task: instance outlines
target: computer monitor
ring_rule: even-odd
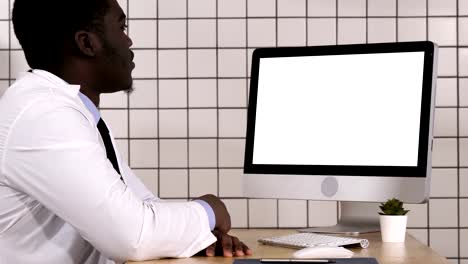
[[[429,195],[431,168],[433,119],[435,96],[437,45],[428,41],[416,42],[384,43],[305,47],[259,48],[253,52],[248,112],[244,170],[244,195],[250,198],[306,199],[340,201],[340,219],[337,226],[307,231],[334,233],[356,233],[378,231],[378,204],[394,196],[406,203],[424,203]]]

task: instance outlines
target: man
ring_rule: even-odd
[[[213,195],[206,195],[189,202],[165,202],[154,197],[142,184],[116,152],[111,135],[97,109],[100,94],[131,89],[132,84],[133,54],[129,49],[132,43],[125,31],[125,15],[116,0],[15,0],[13,8],[13,24],[15,33],[22,47],[31,70],[15,81],[0,100],[0,263],[108,263],[169,257],[188,257],[198,253],[212,257],[216,253],[226,256],[239,256],[252,253],[250,249],[236,238],[228,235],[230,228],[230,217],[223,203]]]

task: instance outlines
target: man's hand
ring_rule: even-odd
[[[196,199],[202,200],[206,202],[210,205],[214,212],[216,220],[215,229],[216,230],[222,233],[223,233],[227,234],[231,228],[231,221],[230,216],[224,203],[217,197],[211,194],[207,194],[202,196]]]
[[[217,242],[216,242],[197,254],[197,255],[216,256],[221,256],[228,257],[250,255],[252,254],[252,250],[247,247],[244,243],[240,241],[237,237],[231,236],[227,234],[231,228],[231,223],[230,216],[224,203],[217,197],[211,194],[207,194],[202,196],[196,199],[202,200],[206,202],[211,206],[213,210],[215,215],[216,221],[215,227],[213,233],[217,238]]]
[[[219,256],[230,257],[237,256],[252,255],[252,250],[246,245],[237,238],[238,237],[231,236],[225,233],[216,230],[212,232],[216,237],[218,241],[206,248],[204,252],[206,256]]]

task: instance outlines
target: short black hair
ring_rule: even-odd
[[[30,67],[34,69],[45,69],[43,70],[57,69],[65,64],[64,57],[67,54],[71,54],[76,47],[74,43],[74,36],[77,31],[82,30],[102,32],[103,18],[109,7],[108,0],[15,0],[12,13],[12,19],[14,31],[25,54],[26,59]]]

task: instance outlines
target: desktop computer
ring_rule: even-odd
[[[378,204],[394,197],[406,203],[422,203],[428,200],[430,184],[432,148],[432,136],[437,60],[437,45],[429,41],[416,42],[384,43],[305,47],[260,48],[253,51],[252,60],[244,170],[244,195],[249,198],[301,199],[339,201],[340,217],[337,226],[302,231],[355,234],[379,230],[378,217]]]

